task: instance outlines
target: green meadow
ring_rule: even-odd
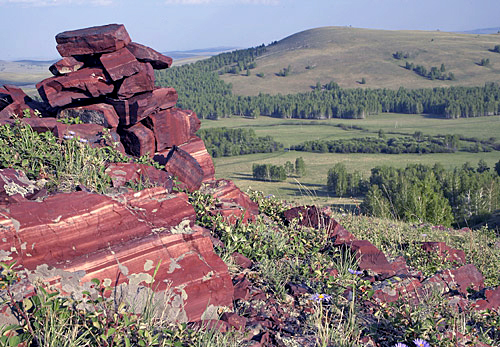
[[[278,152],[255,154],[241,156],[214,158],[217,178],[232,179],[243,191],[249,188],[271,194],[281,199],[322,204],[335,203],[352,203],[352,199],[333,199],[325,189],[328,170],[335,164],[341,162],[350,170],[359,170],[368,178],[371,168],[381,165],[400,167],[413,163],[429,164],[440,163],[447,168],[452,168],[469,162],[475,167],[480,159],[484,159],[491,168],[500,160],[500,151],[474,153],[466,152],[426,154],[365,154],[361,153],[347,154],[285,151]],[[309,140],[330,140],[372,136],[377,137],[380,129],[384,131],[388,137],[394,136],[411,135],[418,131],[426,135],[451,134],[460,134],[470,138],[474,137],[481,140],[485,140],[500,134],[500,116],[454,119],[438,118],[426,115],[388,114],[383,113],[363,119],[340,119],[318,120],[283,119],[260,116],[256,119],[236,117],[217,120],[202,120],[202,129],[214,127],[241,128],[253,128],[258,136],[271,136],[288,147]],[[306,165],[306,174],[302,177],[292,177],[283,182],[266,182],[253,180],[252,167],[253,163],[282,165],[287,161],[294,162],[297,157],[302,157]]]

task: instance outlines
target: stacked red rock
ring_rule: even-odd
[[[60,126],[49,128],[61,139],[77,136],[94,146],[111,145],[103,134],[109,133],[119,150],[133,156],[149,155],[165,165],[170,173],[175,176],[191,191],[198,189],[202,182],[214,179],[214,165],[202,141],[195,135],[200,126],[200,121],[194,112],[174,107],[178,97],[174,88],[156,88],[154,70],[171,67],[172,59],[146,46],[133,42],[123,25],[111,24],[60,33],[56,37],[57,49],[63,58],[49,67],[54,76],[38,83],[37,88],[44,104],[37,104],[18,88],[11,86],[0,87],[0,122],[8,123],[8,118],[22,117],[25,109],[30,110],[33,117],[35,108],[45,117],[64,118],[78,118],[85,124]]]
[[[199,189],[204,181],[217,185],[213,163],[201,139],[195,136],[201,122],[193,111],[176,109],[177,94],[174,88],[155,88],[154,70],[171,67],[172,59],[142,45],[132,42],[123,25],[113,24],[61,33],[56,36],[57,49],[64,58],[49,67],[54,76],[38,83],[37,87],[43,102],[35,102],[16,86],[0,87],[0,124],[17,125],[17,118],[39,132],[51,131],[62,140],[75,137],[93,146],[112,146],[131,156],[149,155],[165,166],[166,170],[158,170],[150,166],[133,163],[109,164],[106,170],[114,187],[122,187],[126,182],[146,180],[157,187],[134,193],[127,192],[111,197],[82,191],[49,196],[44,189],[40,190],[21,172],[9,169],[0,170],[0,227],[1,231],[0,261],[16,260],[17,266],[26,270],[31,281],[41,278],[60,288],[63,292],[77,294],[83,287],[87,289],[92,278],[98,278],[132,293],[138,293],[137,286],[148,287],[157,264],[155,289],[164,291],[170,298],[168,302],[172,320],[187,321],[215,318],[220,307],[232,307],[233,287],[226,266],[214,252],[209,232],[194,225],[195,213],[185,193],[173,194],[173,175],[190,191]],[[219,196],[223,204],[226,199],[234,211],[239,204],[238,216],[258,213],[258,209],[236,186]],[[60,122],[61,118],[77,118],[84,123]]]

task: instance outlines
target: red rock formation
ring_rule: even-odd
[[[88,123],[100,125],[107,128],[117,128],[119,124],[119,118],[113,106],[108,104],[101,103],[84,106],[74,107],[70,107],[59,110],[57,117],[58,119],[71,118],[78,118],[84,123]]]
[[[108,24],[110,25],[99,26],[63,32],[56,35],[57,49],[61,56],[65,57],[91,54],[112,52],[124,47],[131,42],[131,40],[124,26],[120,24]]]
[[[152,67],[149,63],[138,63],[139,70],[140,71],[123,80],[118,90],[117,94],[119,99],[127,99],[132,97],[136,94],[154,90],[154,84],[155,80],[154,71]]]
[[[199,163],[202,168],[203,172],[203,177],[202,182],[207,182],[215,180],[215,167],[213,163],[212,159],[205,146],[203,140],[197,136],[193,136],[186,142],[180,145],[179,148],[187,152]]]
[[[75,101],[79,100],[99,97],[113,92],[114,88],[113,84],[108,81],[102,69],[96,68],[84,68],[77,71],[61,76],[52,77],[39,82],[36,86],[40,95],[45,102],[49,103],[52,107],[68,105]]]
[[[136,184],[153,185],[162,186],[171,192],[173,187],[173,181],[170,175],[166,171],[157,169],[149,165],[133,163],[110,163],[105,171],[111,178],[113,188],[114,187],[119,187],[123,186],[128,182]]]
[[[0,88],[0,119],[7,119],[15,117],[24,117],[24,110],[29,110],[30,117],[36,117],[35,110],[42,111],[43,113],[43,106],[33,100],[27,95],[25,94],[23,90],[15,86],[11,85],[4,85],[3,88]]]
[[[210,194],[217,199],[217,203],[211,213],[221,215],[229,222],[233,224],[241,220],[246,223],[249,220],[254,220],[260,211],[258,205],[249,198],[247,194],[243,193],[240,189],[236,187],[232,181],[220,179],[220,180],[205,182],[200,191],[206,194]]]
[[[129,153],[137,157],[148,154],[151,157],[153,157],[155,152],[155,139],[153,131],[148,128],[141,123],[136,124],[123,130],[122,141],[126,148]]]
[[[165,169],[185,185],[186,189],[191,192],[199,189],[202,183],[203,177],[203,171],[199,163],[188,153],[176,146],[174,146],[159,164],[165,165]]]
[[[466,263],[465,252],[461,250],[454,249],[448,246],[443,242],[422,242],[422,249],[429,253],[437,253],[442,259],[446,261],[463,265]]]
[[[160,111],[149,116],[151,120],[156,139],[157,151],[160,151],[174,146],[174,145],[178,146],[189,141],[193,135],[190,122],[191,118],[188,112],[175,108],[171,108],[164,111]]]
[[[162,69],[169,68],[172,64],[172,58],[166,56],[150,48],[135,42],[132,42],[125,47],[134,55],[136,59],[142,62],[147,62],[151,64],[154,69]]]
[[[4,259],[16,260],[19,265],[31,271],[30,279],[40,277],[61,288],[64,292],[78,294],[84,285],[93,278],[98,278],[116,286],[123,284],[134,287],[151,279],[156,264],[161,264],[155,281],[159,286],[156,290],[166,290],[172,297],[171,305],[177,310],[174,318],[184,321],[201,319],[210,312],[205,312],[207,308],[221,306],[231,307],[233,292],[226,265],[213,252],[212,243],[203,230],[194,227],[195,214],[184,193],[170,194],[164,188],[158,187],[111,197],[83,192],[53,195],[42,202],[24,201],[9,204],[8,209],[0,215],[1,254]]]
[[[84,63],[70,56],[71,57],[64,57],[60,60],[53,64],[49,67],[49,70],[53,75],[58,76],[67,74],[71,72],[74,72],[78,70],[84,66]]]
[[[99,58],[105,70],[113,81],[117,81],[125,77],[128,77],[140,72],[142,69],[140,64],[134,56],[128,49],[124,48],[119,50],[111,53],[104,54]]]
[[[81,143],[88,144],[93,147],[97,147],[110,146],[123,153],[125,153],[119,136],[114,129],[109,130],[100,125],[94,124],[69,124],[57,123],[53,133],[61,140],[68,140],[76,137]]]

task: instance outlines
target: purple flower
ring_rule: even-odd
[[[326,301],[331,299],[331,295],[323,294],[319,294],[315,293],[317,294],[312,295],[310,299],[311,300],[318,302]]]
[[[78,140],[82,143],[88,143],[88,140],[83,138],[82,138]]]
[[[416,339],[413,341],[414,343],[417,347],[430,347],[430,344],[424,340],[422,339]]]
[[[265,198],[269,199],[275,196],[272,194],[270,194],[265,197]]]
[[[359,271],[351,269],[348,269],[349,273],[353,274],[354,275],[359,275],[363,274],[363,271]]]
[[[407,345],[403,343],[398,343],[393,347],[407,347]]]

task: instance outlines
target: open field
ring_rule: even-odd
[[[406,88],[430,88],[448,86],[477,86],[489,82],[500,82],[500,54],[490,51],[496,45],[500,44],[500,34],[484,35],[462,34],[435,31],[397,31],[365,29],[346,27],[323,27],[300,32],[292,35],[267,48],[267,53],[256,59],[257,67],[251,71],[251,76],[228,74],[221,76],[224,81],[233,84],[233,93],[239,95],[256,95],[260,92],[272,94],[284,94],[310,91],[317,82],[325,84],[333,80],[343,88],[383,88],[396,89],[402,86]],[[441,64],[445,64],[447,73],[451,72],[457,77],[455,81],[430,80],[404,68],[406,61],[425,66],[429,71],[432,66],[440,68]],[[392,55],[398,51],[410,54],[408,59],[397,60]],[[285,78],[275,74],[291,65],[291,74]],[[483,59],[490,59],[490,66],[484,67],[478,64]],[[366,80],[366,85],[359,84],[363,76]],[[265,77],[258,77],[257,73],[263,73]]]
[[[316,140],[320,139],[329,140],[344,138],[372,136],[378,136],[378,132],[381,128],[387,134],[392,132],[403,133],[410,135],[418,131],[427,135],[450,134],[459,134],[469,137],[475,137],[486,140],[492,137],[499,137],[496,141],[500,141],[500,116],[452,119],[446,119],[425,115],[382,113],[378,115],[369,116],[365,119],[340,119],[336,118],[327,120],[288,119],[275,118],[262,116],[257,119],[235,117],[216,120],[202,120],[202,128],[220,127],[235,128],[253,128],[258,136],[272,136],[276,141],[281,142],[287,146],[300,143],[309,140]],[[362,127],[365,131],[348,128],[352,126]],[[337,124],[344,124],[348,130],[341,129]]]
[[[341,162],[349,169],[361,171],[365,177],[369,177],[371,168],[380,165],[403,167],[411,163],[433,164],[438,162],[449,168],[459,166],[468,161],[475,167],[480,159],[484,159],[491,168],[500,158],[500,152],[478,153],[460,152],[449,154],[438,153],[434,154],[351,154],[315,153],[292,151],[279,152],[230,157],[215,158],[216,177],[232,179],[242,189],[252,188],[288,200],[300,200],[311,203],[311,196],[317,198],[316,203],[351,203],[351,199],[341,200],[331,198],[325,188],[328,170],[336,163]],[[363,120],[351,120],[335,119],[318,121],[310,120],[290,120],[267,117],[260,117],[254,120],[235,117],[216,121],[202,120],[202,128],[219,127],[237,128],[241,127],[253,128],[258,136],[269,135],[288,146],[312,139],[332,139],[372,136],[377,136],[378,130],[382,129],[387,133],[394,131],[410,134],[420,130],[424,134],[462,134],[480,139],[486,139],[500,135],[500,116],[448,120],[421,115],[383,114]],[[290,178],[283,182],[263,182],[254,180],[252,176],[252,167],[253,163],[282,165],[287,161],[294,162],[297,157],[303,157],[306,164],[307,173],[304,177]],[[362,127],[369,131],[362,131],[353,129],[343,130],[335,125],[340,123]]]

